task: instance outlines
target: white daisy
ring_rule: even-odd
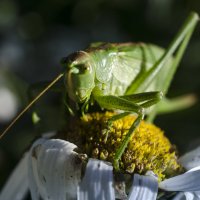
[[[0,199],[5,200],[22,200],[27,193],[29,188],[33,200],[39,200],[40,198],[52,200],[68,200],[72,199],[85,200],[113,200],[124,192],[123,188],[117,190],[116,185],[114,182],[112,165],[104,161],[93,159],[89,159],[85,171],[83,178],[82,175],[82,171],[85,167],[86,156],[75,152],[76,146],[73,144],[63,140],[57,139],[38,139],[33,145],[29,153],[27,153],[18,165],[5,186],[1,192]],[[166,197],[157,197],[158,190],[179,192],[174,199],[179,200],[187,199],[188,200],[196,200],[200,199],[200,167],[197,166],[185,173],[165,180],[159,183],[155,175],[151,172],[149,172],[145,175],[134,174],[133,183],[129,192],[128,197],[124,197],[120,199],[137,200],[135,199],[146,200],[153,200],[157,198],[162,199],[166,199]],[[180,160],[184,160],[185,164],[188,165],[184,158],[186,157],[190,159],[195,157],[195,162],[197,161],[196,152],[198,156],[200,147],[187,155],[183,156]],[[193,164],[191,160],[189,165]]]

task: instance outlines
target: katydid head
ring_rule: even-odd
[[[81,103],[85,102],[90,96],[93,88],[94,88],[94,84],[95,74],[94,66],[92,60],[92,59],[86,52],[80,51],[73,54],[72,54],[66,58],[64,58],[62,63],[67,67],[65,78],[66,87],[70,98],[76,102]]]

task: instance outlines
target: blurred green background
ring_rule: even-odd
[[[61,58],[77,50],[84,49],[89,43],[97,41],[114,42],[142,41],[157,44],[166,48],[189,13],[192,9],[200,14],[200,0],[194,0],[108,0],[42,0],[38,1],[28,0],[0,0],[0,127],[2,131],[14,115],[24,106],[27,101],[27,89],[30,84],[47,80],[51,80],[59,73],[63,70],[59,63]],[[199,119],[200,107],[199,101],[196,105],[189,109],[175,113],[157,117],[155,123],[163,129],[173,143],[177,145],[178,149],[182,153],[200,144],[200,117]],[[30,147],[31,142],[35,136],[35,132],[31,120],[31,113],[26,113],[24,117],[18,122],[0,142],[0,186],[2,186],[11,171],[24,152]],[[188,93],[195,93],[199,99],[200,90],[200,57],[199,53],[200,49],[200,22],[196,29],[180,67],[177,72],[168,96],[172,97]],[[42,101],[44,106],[51,98],[47,94]],[[45,114],[49,115],[54,111],[50,111]],[[57,119],[55,116],[55,124]]]

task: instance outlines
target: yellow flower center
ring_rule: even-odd
[[[144,174],[146,171],[151,170],[158,175],[159,181],[172,176],[181,172],[182,168],[177,161],[177,158],[174,146],[172,146],[168,139],[164,135],[163,131],[159,128],[152,124],[147,123],[143,120],[133,135],[125,151],[122,156],[122,158],[119,162],[121,170],[125,172],[131,173],[135,173]],[[107,120],[115,114],[111,112],[107,112],[103,113],[96,113],[88,114],[81,118],[76,124],[73,130],[69,131],[66,137],[66,139],[77,144],[80,149],[90,157],[96,158],[112,162],[115,154],[117,150],[121,144],[130,127],[136,118],[135,116],[131,115],[122,118],[113,122],[111,126],[108,126]]]

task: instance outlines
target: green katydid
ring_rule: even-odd
[[[93,101],[96,101],[102,108],[114,110],[118,109],[124,111],[124,112],[113,117],[109,121],[110,125],[113,121],[132,113],[136,113],[137,117],[115,155],[114,164],[116,170],[118,167],[118,162],[127,146],[131,136],[144,117],[146,109],[160,101],[167,91],[170,83],[176,70],[195,27],[199,19],[198,14],[192,12],[170,45],[165,51],[157,46],[150,44],[138,43],[93,43],[85,50],[76,52],[63,59],[62,62],[66,68],[66,72],[59,75],[15,118],[4,132],[0,135],[0,139],[22,115],[51,87],[64,76],[64,79],[68,95],[74,102],[82,104],[82,111]]]

